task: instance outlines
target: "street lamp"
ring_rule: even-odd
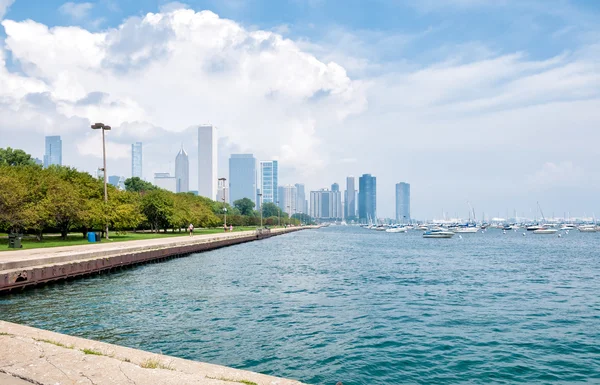
[[[280,222],[281,212],[281,208],[279,206],[280,202],[279,201],[275,202],[277,203],[278,209],[278,227],[280,227]]]
[[[221,188],[223,205],[224,219],[224,231],[227,231],[226,220],[226,216],[227,210],[225,206],[226,204],[225,190],[225,186],[226,178],[221,178],[217,179],[221,182],[222,182]]]
[[[260,227],[262,230],[263,226],[263,215],[262,198],[263,194],[262,193],[258,193],[259,200],[260,206]]]
[[[111,130],[111,126],[100,123],[95,123],[94,125],[90,125],[92,129],[102,129],[103,157],[103,166],[102,170],[104,175],[104,199],[106,205],[108,203],[107,184],[106,156],[105,139],[105,130]],[[105,225],[105,237],[108,241],[109,238],[108,229],[108,220]]]

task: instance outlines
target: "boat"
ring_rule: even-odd
[[[391,233],[406,233],[408,229],[408,227],[400,227],[396,226],[387,229],[384,231]]]
[[[454,228],[453,232],[454,231],[456,233],[477,233],[479,229],[477,228],[479,227],[469,226],[461,226]]]
[[[585,233],[597,232],[598,230],[596,226],[594,225],[581,225],[583,226],[579,226],[578,229],[581,232],[587,232]]]
[[[452,238],[455,234],[454,232],[438,229],[427,230],[423,235],[423,238]]]
[[[527,226],[526,229],[528,231],[534,231],[539,230],[544,228],[543,226],[539,225],[529,225],[531,226]]]
[[[533,233],[536,234],[554,234],[558,232],[558,230],[554,228],[539,228],[541,229],[534,230]]]

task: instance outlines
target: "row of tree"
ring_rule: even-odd
[[[91,230],[102,230],[108,222],[109,228],[117,231],[140,230],[164,231],[185,229],[190,223],[197,227],[211,228],[223,225],[223,216],[227,213],[227,223],[236,226],[258,226],[261,220],[260,213],[254,210],[254,203],[247,198],[236,201],[233,206],[188,193],[176,194],[159,188],[138,178],[130,178],[125,182],[126,190],[122,191],[108,185],[108,203],[104,202],[103,182],[86,173],[69,167],[53,166],[44,169],[22,150],[0,149],[0,230],[10,232],[29,232],[42,239],[44,233],[59,231],[64,239],[70,231],[81,231],[84,235]],[[263,224],[268,226],[291,223],[297,225],[304,219],[299,216],[290,218],[273,203],[265,203],[262,208]]]

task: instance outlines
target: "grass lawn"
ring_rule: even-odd
[[[43,241],[39,242],[32,236],[28,236],[22,240],[23,249],[47,248],[52,247],[68,246],[88,244],[87,239],[83,239],[82,233],[73,233],[68,236],[66,240],[62,240],[59,235],[53,234],[45,235]],[[111,239],[107,241],[103,238],[101,243],[109,243],[148,239],[187,236],[186,232],[182,231],[181,233],[177,232],[157,233],[137,233],[129,232],[118,236],[115,232],[109,233]],[[194,229],[194,235],[209,234],[223,233],[223,228],[217,228],[213,229]],[[0,252],[4,251],[15,250],[8,248],[8,239],[6,234],[0,234]],[[236,227],[233,232],[251,230],[255,230],[257,227]]]

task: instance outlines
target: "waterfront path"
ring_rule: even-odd
[[[86,245],[8,251],[0,254],[0,292],[22,288],[53,281],[81,276],[127,266],[170,258],[250,241],[258,240],[270,237],[313,227],[304,227],[277,228],[261,232],[256,230],[225,233],[175,237],[112,243],[108,241]]]
[[[140,385],[234,385],[239,384],[254,385],[303,385],[299,382],[221,366],[182,359],[70,336],[2,321],[0,323],[0,383],[13,385],[34,384],[52,385],[61,384],[82,384],[105,385],[125,384]]]

